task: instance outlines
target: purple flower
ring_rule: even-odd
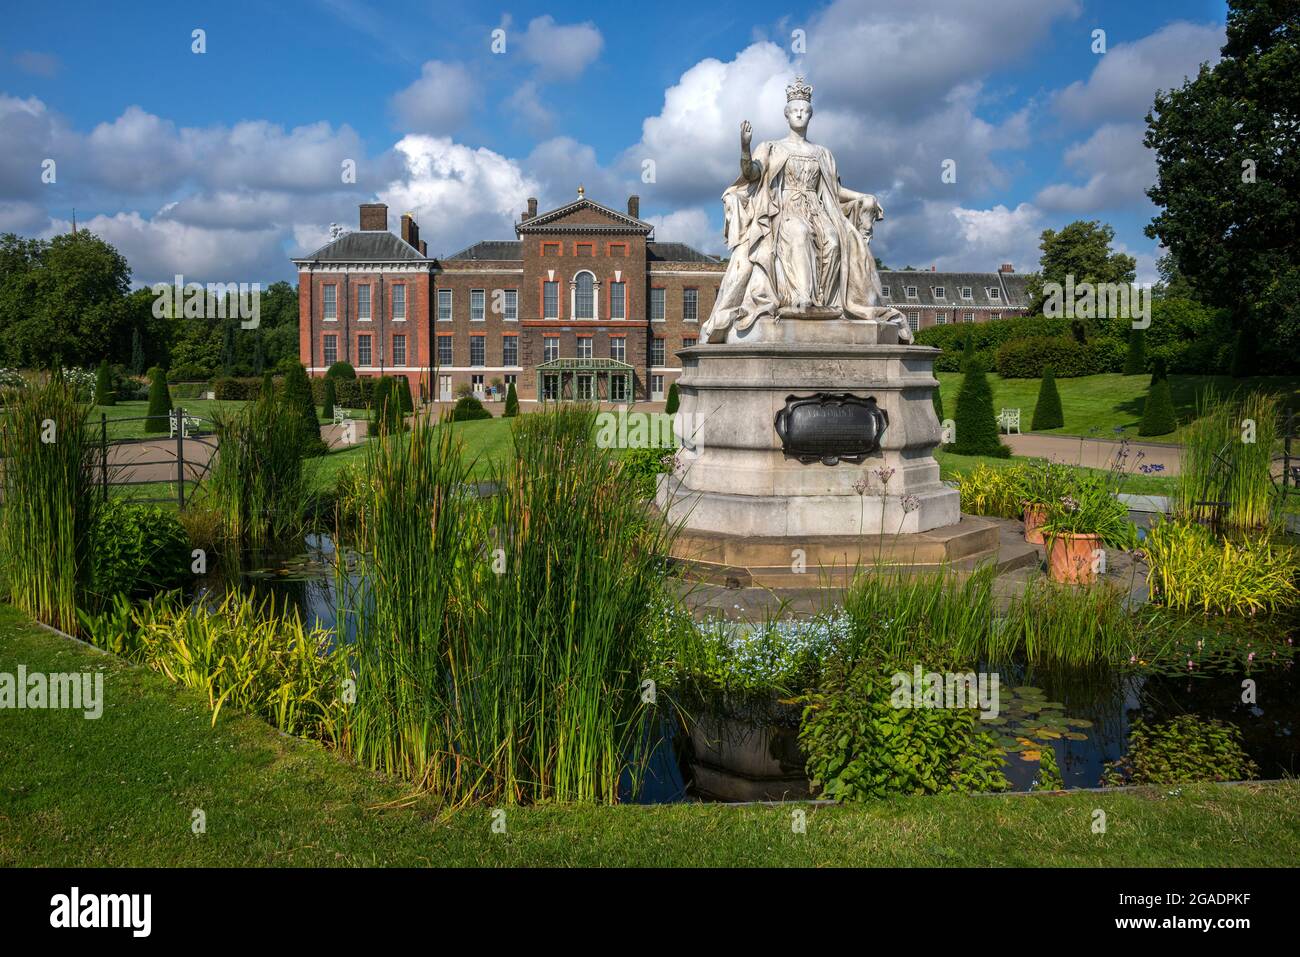
[[[921,507],[921,502],[917,496],[908,494],[901,499],[901,505],[905,513],[913,512]]]
[[[1061,497],[1061,503],[1067,512],[1072,513],[1078,511],[1079,505],[1078,501],[1069,495]]]
[[[1161,472],[1165,470],[1164,464],[1152,463],[1140,465],[1139,470],[1145,474],[1151,474],[1157,472]]]
[[[883,485],[888,485],[888,484],[896,470],[892,467],[882,467],[876,468],[875,473]]]
[[[861,496],[865,494],[869,486],[869,483],[865,475],[857,480],[853,485],[854,490]]]

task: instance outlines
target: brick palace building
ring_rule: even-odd
[[[348,361],[361,376],[404,375],[420,399],[451,400],[464,385],[481,394],[514,381],[520,401],[596,398],[616,402],[661,400],[681,370],[674,353],[697,342],[699,326],[710,313],[726,263],[682,243],[655,240],[653,226],[639,218],[639,198],[633,195],[622,212],[586,198],[580,186],[576,201],[541,214],[532,198],[516,226],[514,241],[487,240],[442,259],[429,258],[413,216],[401,215],[398,235],[388,231],[388,207],[377,202],[360,206],[359,231],[342,234],[311,255],[293,260],[299,271],[300,357],[312,375],[321,375],[335,361]],[[996,273],[945,273],[915,270],[883,270],[882,293],[918,330],[943,323],[988,321],[1025,312],[1024,278],[1006,264]]]

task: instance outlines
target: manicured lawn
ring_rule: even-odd
[[[1280,866],[1300,859],[1300,783],[1238,787],[1188,786],[1177,790],[1025,797],[953,796],[897,799],[857,807],[807,808],[807,833],[793,833],[791,807],[731,807],[703,804],[605,808],[553,806],[507,812],[507,834],[492,833],[488,807],[441,816],[433,805],[313,744],[282,736],[260,721],[225,711],[214,728],[205,698],[171,685],[166,679],[37,628],[0,604],[0,672],[14,673],[21,662],[32,672],[104,671],[105,707],[98,721],[70,711],[0,710],[0,866],[369,865],[500,866],[552,865],[657,866]],[[1107,833],[1092,833],[1093,810],[1106,811]],[[190,831],[195,808],[206,815],[206,833]]]
[[[502,418],[452,423],[450,426],[463,443],[463,453],[472,463],[472,478],[483,479],[490,477],[494,465],[505,461],[512,451],[511,420]],[[313,483],[318,488],[331,487],[342,469],[364,463],[367,445],[363,442],[354,447],[337,450],[307,463],[307,469]]]
[[[1100,438],[1113,438],[1117,427],[1123,430],[1122,435],[1136,440],[1150,376],[1103,375],[1056,380],[1066,423],[1061,429],[1045,430],[1045,434],[1086,435],[1093,434]],[[1294,405],[1300,409],[1300,377],[1266,377],[1235,379],[1228,376],[1175,376],[1170,377],[1171,389],[1180,424],[1177,432],[1150,439],[1161,442],[1178,442],[1184,427],[1195,415],[1198,397],[1212,387],[1221,397],[1239,390],[1261,389],[1289,395]],[[990,373],[995,409],[1020,408],[1023,431],[1029,431],[1040,385],[1037,379],[1004,379]],[[945,413],[949,418],[955,415],[957,394],[962,378],[959,373],[938,373]]]

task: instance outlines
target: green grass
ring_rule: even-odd
[[[1042,434],[1087,435],[1092,428],[1097,438],[1115,438],[1113,428],[1122,427],[1124,436],[1137,440],[1137,431],[1150,376],[1124,376],[1117,373],[1074,378],[1057,378],[1056,383],[1060,394],[1065,424],[1057,429],[1045,430]],[[1259,389],[1281,393],[1300,409],[1300,377],[1262,377],[1235,379],[1228,376],[1195,376],[1171,375],[1169,379],[1179,423],[1178,430],[1157,440],[1163,443],[1180,442],[1188,423],[1195,417],[1198,398],[1211,388],[1223,397],[1235,391]],[[1040,379],[1005,379],[991,373],[988,377],[993,390],[994,409],[1020,408],[1023,429],[1031,419],[1040,385]],[[938,373],[944,407],[951,416],[962,377],[957,373]]]
[[[806,834],[792,833],[791,809],[697,804],[611,808],[552,805],[506,812],[507,834],[494,834],[486,806],[441,819],[427,802],[317,746],[281,735],[255,718],[224,712],[213,728],[205,697],[174,686],[161,677],[34,627],[8,606],[0,606],[0,671],[103,669],[106,705],[99,721],[66,711],[0,711],[0,866],[613,866],[1279,866],[1300,858],[1300,785],[1184,786],[1175,793],[1153,788],[1124,793],[1018,797],[946,796],[897,799],[853,807],[809,808]],[[206,834],[194,835],[189,827],[195,807],[206,813]],[[1090,831],[1095,807],[1107,812],[1107,834]]]
[[[168,438],[168,432],[156,433],[145,433],[144,428],[148,402],[142,401],[122,401],[113,406],[92,406],[89,413],[92,436],[98,439],[102,412],[107,418],[109,441],[134,438]],[[221,414],[232,414],[249,403],[241,400],[173,399],[174,406],[184,408],[186,412],[203,420],[200,427],[205,431],[211,431],[214,417]],[[354,419],[364,420],[369,416],[369,409],[349,410]],[[332,424],[333,419],[319,418],[320,424]]]

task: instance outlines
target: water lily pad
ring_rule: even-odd
[[[1077,728],[1090,728],[1094,725],[1090,720],[1077,718],[1071,718],[1066,721],[1071,726]]]
[[[1064,711],[1065,705],[1060,702],[1046,702],[1043,708]]]
[[[1020,756],[1022,761],[1031,762],[1036,762],[1041,760],[1041,750],[1025,750]]]
[[[1000,717],[994,717],[982,719],[983,723],[990,725],[998,726],[1003,725],[1008,723],[1007,719],[999,716]]]
[[[1035,737],[1045,738],[1051,740],[1061,739],[1062,733],[1057,731],[1046,729],[1041,729]]]
[[[1028,686],[1022,686],[1013,689],[1014,693],[1021,696],[1041,696],[1045,693],[1040,689]]]
[[[1044,709],[1042,703],[1032,702],[1025,702],[1023,706],[1024,710],[1031,713],[1036,713]]]
[[[1065,739],[1078,741],[1087,740],[1088,736],[1080,732],[1072,732],[1066,732],[1062,735]]]

